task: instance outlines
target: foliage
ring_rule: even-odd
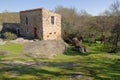
[[[78,11],[74,8],[67,8],[60,6],[59,6],[55,8],[55,12],[59,13],[60,15],[61,13],[62,19],[62,36],[65,41],[69,42],[71,39],[71,38],[75,37],[79,37],[77,38],[81,37],[86,40],[89,41],[89,39],[91,39],[93,43],[97,38],[98,41],[103,40],[103,43],[107,37],[108,38],[111,34],[111,31],[113,27],[115,20],[113,19],[116,19],[112,16],[101,15],[99,16],[92,16],[84,10],[79,11],[81,12],[76,12]]]
[[[108,42],[105,42],[103,47],[103,51],[110,52],[110,51],[112,48],[112,43]]]
[[[6,32],[3,34],[5,39],[8,40],[13,40],[17,38],[17,35],[13,33],[9,32]]]
[[[115,1],[112,5],[111,3],[110,9],[108,11],[109,14],[108,15],[113,17],[113,19],[112,26],[113,26],[111,30],[111,34],[109,38],[109,42],[112,43],[112,47],[110,51],[108,52],[115,53],[120,51],[119,46],[120,48],[120,22],[119,24],[120,18],[120,2],[119,1]]]
[[[88,14],[85,10],[81,10],[80,12],[76,12],[78,11],[74,8],[67,8],[60,6],[59,6],[55,8],[55,12],[59,13],[60,15],[61,13],[62,19],[62,34],[63,38],[65,41],[71,39],[71,37],[75,36],[78,37],[78,38],[83,36],[84,37],[85,36],[88,29],[87,28],[89,27],[89,23],[92,18],[92,16]]]
[[[116,24],[113,30],[112,29],[112,34],[111,39],[112,47],[111,52],[114,52],[115,53],[119,51],[120,50],[119,46],[120,48],[120,24]]]

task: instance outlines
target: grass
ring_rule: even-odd
[[[1,44],[0,49],[5,50],[11,52],[11,54],[5,56],[0,58],[0,63],[1,61],[0,68],[0,80],[119,80],[120,78],[120,55],[114,54],[110,54],[103,51],[102,52],[102,47],[103,45],[99,43],[90,45],[90,44],[85,43],[85,44],[90,50],[90,52],[88,53],[82,53],[76,52],[72,46],[66,51],[64,55],[61,54],[52,59],[41,59],[39,58],[35,59],[31,57],[25,57],[27,56],[22,57],[19,55],[24,53],[21,53],[21,50],[23,45],[6,43],[8,44],[2,45]],[[25,65],[18,62],[19,63],[12,63],[13,62],[8,63],[2,63],[3,60],[11,61],[11,60],[14,62],[14,61],[27,62],[32,63],[28,61],[31,61],[35,63],[36,64],[29,65]],[[118,54],[120,54],[119,52]]]
[[[0,50],[6,51],[10,53],[8,55],[3,58],[6,59],[10,59],[8,58],[15,59],[18,55],[19,53],[20,55],[23,45],[21,44],[17,44],[11,43],[7,43],[4,45],[0,45]]]
[[[12,53],[19,53],[20,52],[22,48],[22,44],[16,44],[12,43],[8,43],[4,45],[0,45],[0,50],[3,50],[8,51]]]

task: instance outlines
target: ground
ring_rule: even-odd
[[[0,50],[9,52],[5,55],[4,56],[0,55],[0,80],[119,80],[120,78],[120,53],[114,54],[106,53],[106,52],[101,50],[103,46],[102,44],[98,43],[90,45],[89,44],[85,44],[88,48],[89,46],[90,52],[88,53],[81,53],[74,51],[73,47],[71,45],[70,48],[64,53],[66,54],[61,54],[57,56],[54,58],[48,59],[40,58],[36,58],[25,55],[24,56],[21,52],[23,45],[21,44],[14,44],[8,43],[4,45],[0,45]]]

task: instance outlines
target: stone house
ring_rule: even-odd
[[[21,24],[20,30],[20,34],[21,36],[26,38],[31,39],[37,38],[43,40],[61,40],[61,16],[59,14],[55,13],[54,13],[43,8],[39,8],[39,9],[28,10],[22,11],[20,13],[20,26]]]

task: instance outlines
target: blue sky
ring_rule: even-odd
[[[55,7],[59,6],[70,7],[74,7],[79,11],[83,9],[87,11],[89,13],[93,15],[97,15],[105,10],[109,8],[110,4],[114,2],[115,1],[117,0],[1,0],[0,1],[0,12],[4,12],[2,11],[8,10],[10,12],[18,12],[22,10],[30,9],[39,8],[43,7],[49,10],[53,10]],[[120,0],[118,0],[119,2]]]

